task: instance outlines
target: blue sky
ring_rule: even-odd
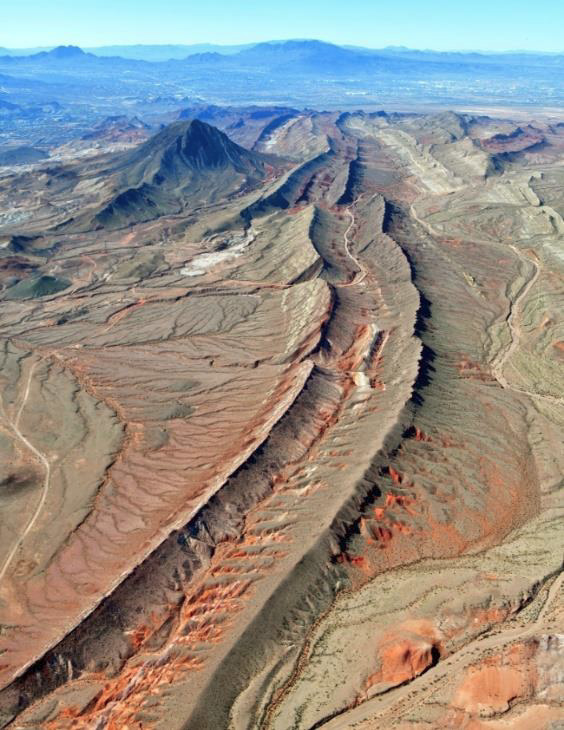
[[[564,51],[564,0],[373,0],[180,0],[3,0],[0,12],[0,46],[11,47],[45,46],[72,43],[84,46],[143,43],[213,43],[232,44],[284,38],[317,38],[333,42],[379,47],[390,45],[404,45],[417,48],[506,50],[521,49],[548,51]]]

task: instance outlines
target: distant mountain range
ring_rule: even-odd
[[[222,45],[203,43],[201,44],[181,45],[177,44],[161,45],[115,45],[84,48],[89,52],[101,57],[116,56],[129,59],[152,61],[181,60],[190,55],[205,53],[216,53],[226,55],[234,54],[252,47],[255,44],[227,45]]]
[[[202,44],[195,46],[130,47],[129,51],[120,46],[89,50],[70,45],[23,55],[0,55],[0,133],[8,132],[19,143],[23,123],[35,145],[42,147],[62,138],[87,134],[107,117],[136,116],[153,127],[170,120],[183,108],[248,106],[329,109],[389,109],[401,111],[432,107],[441,109],[496,108],[518,107],[564,109],[564,54],[444,52],[398,48],[370,49],[341,46],[317,40],[291,40],[225,47]],[[146,55],[145,59],[130,58],[111,53]],[[143,132],[129,129],[130,138],[142,138]],[[116,131],[116,141],[124,141],[121,129]]]
[[[118,56],[100,56],[72,45],[59,47],[27,56],[0,56],[0,70],[38,74],[48,72],[53,80],[63,81],[67,77],[89,73],[113,78],[117,69],[144,78],[149,73],[154,80],[159,76],[168,81],[180,81],[190,75],[204,79],[207,73],[212,84],[217,82],[220,70],[237,78],[238,83],[243,83],[246,74],[251,73],[259,84],[266,71],[274,79],[306,77],[364,79],[382,77],[407,79],[418,77],[460,77],[465,74],[499,77],[509,71],[512,77],[521,80],[523,68],[561,72],[564,67],[564,55],[450,53],[391,48],[378,50],[347,48],[316,40],[290,41],[261,43],[226,54],[213,51],[193,53],[183,58],[157,61],[140,60]],[[58,80],[52,74],[62,74]]]
[[[158,45],[115,45],[85,48],[83,54],[101,58],[118,57],[128,60],[159,62],[206,56],[209,61],[215,56],[225,61],[230,57],[235,57],[240,61],[254,59],[261,62],[294,61],[317,63],[340,61],[347,64],[375,56],[415,61],[469,63],[495,63],[558,64],[563,63],[564,53],[549,53],[525,51],[492,52],[482,51],[447,51],[421,50],[392,46],[379,49],[350,46],[341,46],[316,40],[287,40],[263,42],[255,44],[221,45],[207,43],[187,45],[178,44]],[[0,48],[0,56],[23,59],[43,57],[71,58],[79,49],[75,46],[60,46],[55,48],[13,49]]]
[[[224,45],[205,43],[198,44],[165,44],[159,45],[153,44],[117,45],[93,47],[84,47],[84,51],[100,57],[114,57],[118,56],[125,59],[152,61],[180,60],[194,54],[214,52],[226,55],[236,53],[251,47],[256,44]],[[0,47],[0,56],[4,55],[18,57],[34,55],[41,52],[54,50],[53,46],[18,49],[11,49]]]

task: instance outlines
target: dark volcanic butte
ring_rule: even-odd
[[[198,120],[173,123],[133,151],[123,153],[114,166],[116,194],[95,216],[94,222],[105,228],[114,228],[141,222],[167,214],[178,214],[184,209],[206,204],[253,186],[265,179],[272,166],[264,155],[250,152],[234,143],[224,134],[215,128]]]
[[[465,115],[301,114],[292,111],[267,116],[250,152],[202,121],[177,122],[129,152],[39,168],[0,183],[0,200],[12,200],[10,213],[1,219],[4,397],[2,402],[3,498],[12,520],[0,530],[1,709],[4,726],[58,730],[98,727],[280,729],[410,727],[526,727],[531,718],[544,728],[557,717],[558,633],[561,628],[561,454],[558,447],[563,422],[560,306],[564,131],[538,122],[524,126]]]

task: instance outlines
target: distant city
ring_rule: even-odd
[[[140,118],[151,126],[169,122],[180,110],[199,105],[279,105],[320,110],[351,109],[404,111],[461,110],[564,110],[564,54],[517,52],[500,53],[424,51],[394,47],[376,50],[331,44],[313,40],[292,40],[234,46],[219,46],[214,44],[113,46],[85,49],[74,46],[18,50],[0,49],[0,147],[30,141],[35,145],[53,145],[77,138],[108,116],[119,114]]]

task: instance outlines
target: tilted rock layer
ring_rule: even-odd
[[[3,727],[221,730],[344,728],[552,728],[561,719],[562,639],[561,567],[563,375],[564,126],[547,121],[513,122],[458,115],[314,114],[279,109],[266,116],[249,152],[203,122],[177,122],[131,151],[48,166],[0,181],[0,239],[2,398],[0,435],[3,520],[0,530],[0,716]]]

